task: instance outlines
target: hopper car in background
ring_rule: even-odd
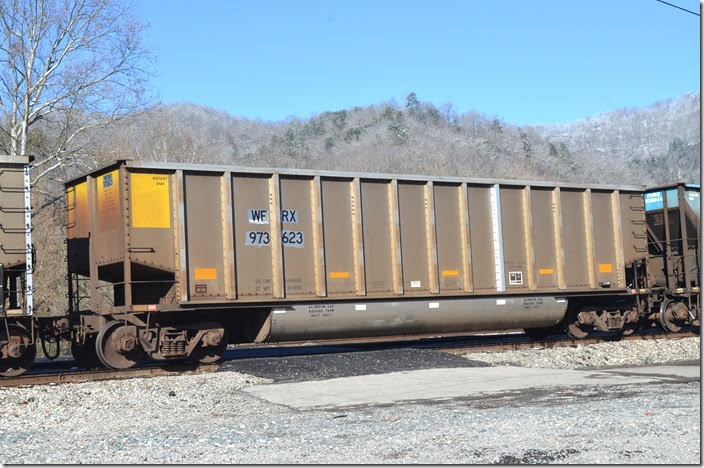
[[[0,312],[0,375],[23,373],[33,362],[37,342],[70,339],[73,356],[84,367],[130,368],[142,359],[217,361],[229,343],[252,343],[523,328],[533,338],[564,328],[574,338],[585,338],[594,329],[628,334],[654,321],[670,332],[689,324],[700,325],[699,279],[700,217],[699,186],[682,183],[646,190],[640,187],[396,175],[158,163],[123,160],[67,182],[67,312],[59,317],[33,317],[31,290],[33,256],[28,188],[28,158],[0,158],[0,236],[4,302]]]

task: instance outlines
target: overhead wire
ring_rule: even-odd
[[[695,12],[681,7],[667,2],[663,0],[656,0],[656,1],[670,6],[681,10],[697,16],[700,16],[700,14]]]

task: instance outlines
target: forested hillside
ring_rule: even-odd
[[[651,185],[681,180],[699,182],[699,93],[692,93],[644,108],[618,110],[581,121],[552,126],[512,126],[496,118],[470,112],[459,116],[450,103],[437,107],[410,94],[403,103],[389,102],[371,106],[327,112],[307,119],[293,118],[285,122],[271,123],[237,118],[220,111],[191,104],[160,105],[106,127],[91,130],[76,142],[72,162],[56,169],[51,177],[45,178],[35,185],[34,204],[40,211],[35,217],[35,243],[39,246],[37,303],[40,313],[65,309],[64,258],[64,202],[62,194],[62,181],[116,159],[128,158],[145,160],[274,167],[307,168],[376,172],[544,180],[567,182]],[[42,141],[54,138],[51,127],[38,125],[30,140],[32,151],[42,152]]]
[[[237,118],[216,110],[189,104],[158,106],[137,117],[96,132],[96,144],[89,151],[91,158],[101,161],[124,157],[165,161],[204,162],[252,166],[313,168],[379,172],[553,180],[557,181],[649,184],[670,182],[675,179],[699,181],[699,93],[692,93],[645,108],[618,110],[584,120],[555,126],[512,126],[496,118],[473,113],[458,115],[450,103],[438,107],[420,101],[411,93],[402,104],[392,103],[328,112],[303,120],[294,118],[282,123],[268,123]]]

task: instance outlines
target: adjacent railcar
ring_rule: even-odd
[[[31,158],[16,156],[0,156],[0,375],[9,376],[19,375],[31,366],[36,354],[32,288],[33,249],[31,237],[32,219],[31,221],[30,184],[29,174]]]
[[[81,319],[73,354],[88,362],[96,352],[101,363],[114,368],[130,367],[145,354],[167,360],[192,356],[205,361],[217,359],[228,343],[517,328],[540,335],[567,317],[573,334],[578,337],[594,327],[624,331],[639,318],[631,285],[647,249],[643,192],[639,187],[562,184],[538,182],[388,175],[120,161],[67,183],[70,315]]]
[[[648,244],[647,273],[642,279],[644,287],[649,291],[646,307],[653,319],[658,321],[666,331],[677,332],[687,323],[696,322],[699,317],[700,303],[700,227],[700,185],[680,183],[646,190],[644,196]]]

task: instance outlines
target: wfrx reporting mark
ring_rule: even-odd
[[[248,209],[248,222],[254,224],[269,224],[270,220],[269,214],[269,210],[263,209]],[[297,210],[289,209],[283,209],[280,213],[280,219],[282,223],[299,223],[299,216]]]

